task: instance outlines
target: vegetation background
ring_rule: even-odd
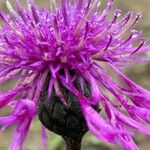
[[[136,27],[136,29],[143,30],[145,37],[149,37],[150,39],[150,12],[149,14],[150,8],[150,0],[127,0],[123,1],[119,0],[115,0],[115,8],[119,8],[120,9],[125,13],[129,11],[138,12],[142,12],[143,16],[141,20]],[[126,72],[129,77],[141,85],[143,85],[145,88],[150,89],[150,64],[143,64],[137,63],[139,64],[136,64],[130,69]],[[26,141],[24,148],[24,150],[42,150],[42,145],[41,134],[40,123],[37,118],[33,124],[32,124],[30,133]],[[119,150],[121,149],[113,145],[105,144],[96,140],[92,135],[86,134],[85,138],[84,136],[82,148],[84,150]],[[55,135],[52,133],[48,132],[49,142],[49,150],[65,150],[65,146],[64,142],[61,138],[60,136]],[[0,150],[8,150],[9,144],[11,140],[13,127],[9,127],[5,132],[1,133],[0,134]],[[140,134],[137,134],[135,138],[136,143],[140,146],[140,150],[150,150],[150,138],[148,138]],[[35,0],[39,7],[48,7],[48,0]],[[0,0],[0,10],[2,10],[7,11],[6,6],[6,0]],[[7,111],[5,110],[1,110],[0,112],[0,116],[7,113]],[[102,3],[106,4],[106,0],[102,0]],[[24,0],[20,0],[24,3],[26,1]],[[10,0],[11,3],[13,3],[13,0]],[[5,85],[6,89],[8,85]]]

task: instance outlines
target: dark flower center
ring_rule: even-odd
[[[38,110],[38,115],[40,120],[45,127],[51,131],[55,132],[55,133],[60,135],[63,137],[67,137],[75,139],[82,138],[82,137],[88,130],[84,116],[82,114],[79,102],[75,95],[71,92],[65,87],[61,85],[60,90],[67,101],[67,106],[63,104],[63,103],[60,99],[57,95],[56,95],[54,87],[50,98],[47,98],[48,94],[48,92],[49,80],[51,76],[52,75],[48,74],[43,87],[43,91],[41,92],[37,110]],[[90,97],[91,95],[90,87],[86,81],[84,84],[84,92],[86,97]],[[81,89],[80,85],[77,79],[74,82],[74,84],[78,90],[82,90]],[[69,72],[71,76],[75,76],[75,71],[70,69]],[[60,75],[64,75],[64,71],[62,68],[59,72]],[[94,106],[97,111],[97,107]]]

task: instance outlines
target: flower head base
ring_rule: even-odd
[[[17,8],[17,13],[12,7],[8,0],[6,5],[10,11],[10,15],[6,15],[0,11],[0,17],[4,24],[0,28],[0,85],[9,80],[17,79],[15,86],[8,91],[0,93],[0,108],[7,106],[12,106],[12,101],[14,110],[10,116],[2,117],[0,121],[2,125],[2,129],[12,124],[17,124],[17,129],[15,133],[15,138],[20,139],[18,142],[14,141],[10,149],[13,150],[17,147],[21,150],[32,119],[36,116],[35,106],[39,98],[43,85],[48,74],[51,74],[48,84],[48,95],[46,101],[51,97],[53,89],[62,102],[67,105],[65,97],[60,89],[60,85],[64,86],[76,96],[79,101],[81,108],[89,129],[91,133],[101,140],[113,143],[118,144],[127,150],[136,150],[138,149],[132,139],[132,133],[128,131],[129,127],[150,136],[150,128],[143,123],[143,120],[150,124],[150,92],[137,85],[126,77],[121,70],[128,62],[139,61],[148,61],[150,60],[136,55],[148,51],[150,47],[144,46],[145,40],[141,37],[141,33],[132,29],[141,16],[141,14],[137,14],[134,18],[132,12],[127,13],[122,19],[118,19],[121,14],[121,10],[115,9],[114,16],[111,20],[107,19],[113,4],[113,0],[109,0],[106,8],[101,12],[97,12],[100,5],[100,0],[90,1],[76,0],[72,3],[68,0],[61,0],[61,6],[56,6],[55,0],[50,1],[51,10],[37,8],[33,0],[27,0],[28,9],[23,8],[19,0],[15,0]],[[125,87],[114,80],[110,74],[99,63],[102,62],[113,71],[114,71],[126,86]],[[106,120],[99,113],[95,111],[91,105],[96,105],[100,104],[106,112]],[[90,86],[91,93],[90,97],[85,96],[84,90],[84,85],[85,79]],[[105,91],[107,91],[115,97],[115,100],[106,96]],[[76,87],[74,83],[78,79],[81,90]],[[121,107],[116,106],[116,100],[120,103]],[[140,42],[139,46],[135,46],[138,40]],[[125,109],[129,116],[122,112]],[[17,133],[20,127],[21,132]]]
[[[66,105],[63,104],[60,99],[56,94],[54,88],[53,88],[51,96],[47,99],[48,95],[48,89],[49,85],[48,82],[51,76],[49,73],[48,75],[43,86],[37,106],[38,114],[40,120],[45,127],[51,131],[55,132],[57,134],[62,136],[65,140],[69,138],[75,141],[80,139],[81,140],[84,135],[88,130],[85,119],[81,111],[79,102],[76,98],[76,96],[71,93],[68,89],[61,85],[60,86],[60,90],[64,97],[66,101],[65,100]],[[84,90],[85,92],[85,96],[91,95],[90,94],[89,86],[85,84],[84,86],[85,86]],[[75,83],[77,88],[80,88],[78,82],[78,81],[73,82]],[[96,110],[99,110],[95,107],[92,107]]]

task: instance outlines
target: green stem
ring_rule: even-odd
[[[66,143],[66,150],[81,150],[81,144],[82,138],[75,139],[68,137],[63,137]]]

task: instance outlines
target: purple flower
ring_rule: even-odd
[[[132,29],[133,27],[140,18],[141,14],[134,16],[132,12],[129,12],[120,20],[121,11],[116,8],[113,19],[109,19],[109,15],[113,4],[113,0],[109,0],[105,9],[101,12],[97,11],[100,5],[100,0],[91,1],[77,0],[73,3],[68,0],[61,0],[61,6],[56,6],[55,0],[50,1],[51,11],[44,8],[40,9],[34,4],[34,0],[27,0],[28,9],[23,8],[19,0],[15,0],[17,8],[17,13],[12,7],[8,0],[6,3],[11,14],[7,15],[0,11],[0,17],[3,23],[0,28],[0,82],[1,86],[10,80],[14,81],[15,85],[7,91],[0,93],[0,108],[8,106],[12,108],[12,114],[0,118],[1,130],[2,130],[15,123],[16,128],[10,150],[23,149],[23,143],[27,135],[31,122],[37,116],[36,108],[36,104],[39,98],[45,79],[50,71],[51,77],[49,81],[48,97],[50,97],[53,89],[62,102],[67,106],[65,98],[60,89],[60,85],[64,86],[76,96],[80,103],[81,108],[85,118],[90,132],[100,140],[120,145],[124,150],[137,150],[138,148],[132,139],[133,131],[138,131],[150,136],[150,128],[145,124],[150,122],[150,92],[139,86],[125,76],[122,71],[123,67],[133,62],[149,61],[149,59],[138,55],[149,50],[150,46],[145,46],[145,39],[143,39],[140,32]],[[83,87],[85,80],[90,84],[91,93],[91,97],[86,97],[84,93]],[[99,104],[105,112],[105,117],[95,111],[91,105],[95,105]],[[122,82],[122,84],[114,79],[109,70],[113,71]],[[73,82],[78,79],[82,90],[77,89]],[[46,135],[43,128],[44,143],[45,143]],[[75,74],[71,75],[70,70],[74,70]],[[139,46],[135,46],[137,42],[139,42]],[[61,69],[64,73],[60,74]]]

